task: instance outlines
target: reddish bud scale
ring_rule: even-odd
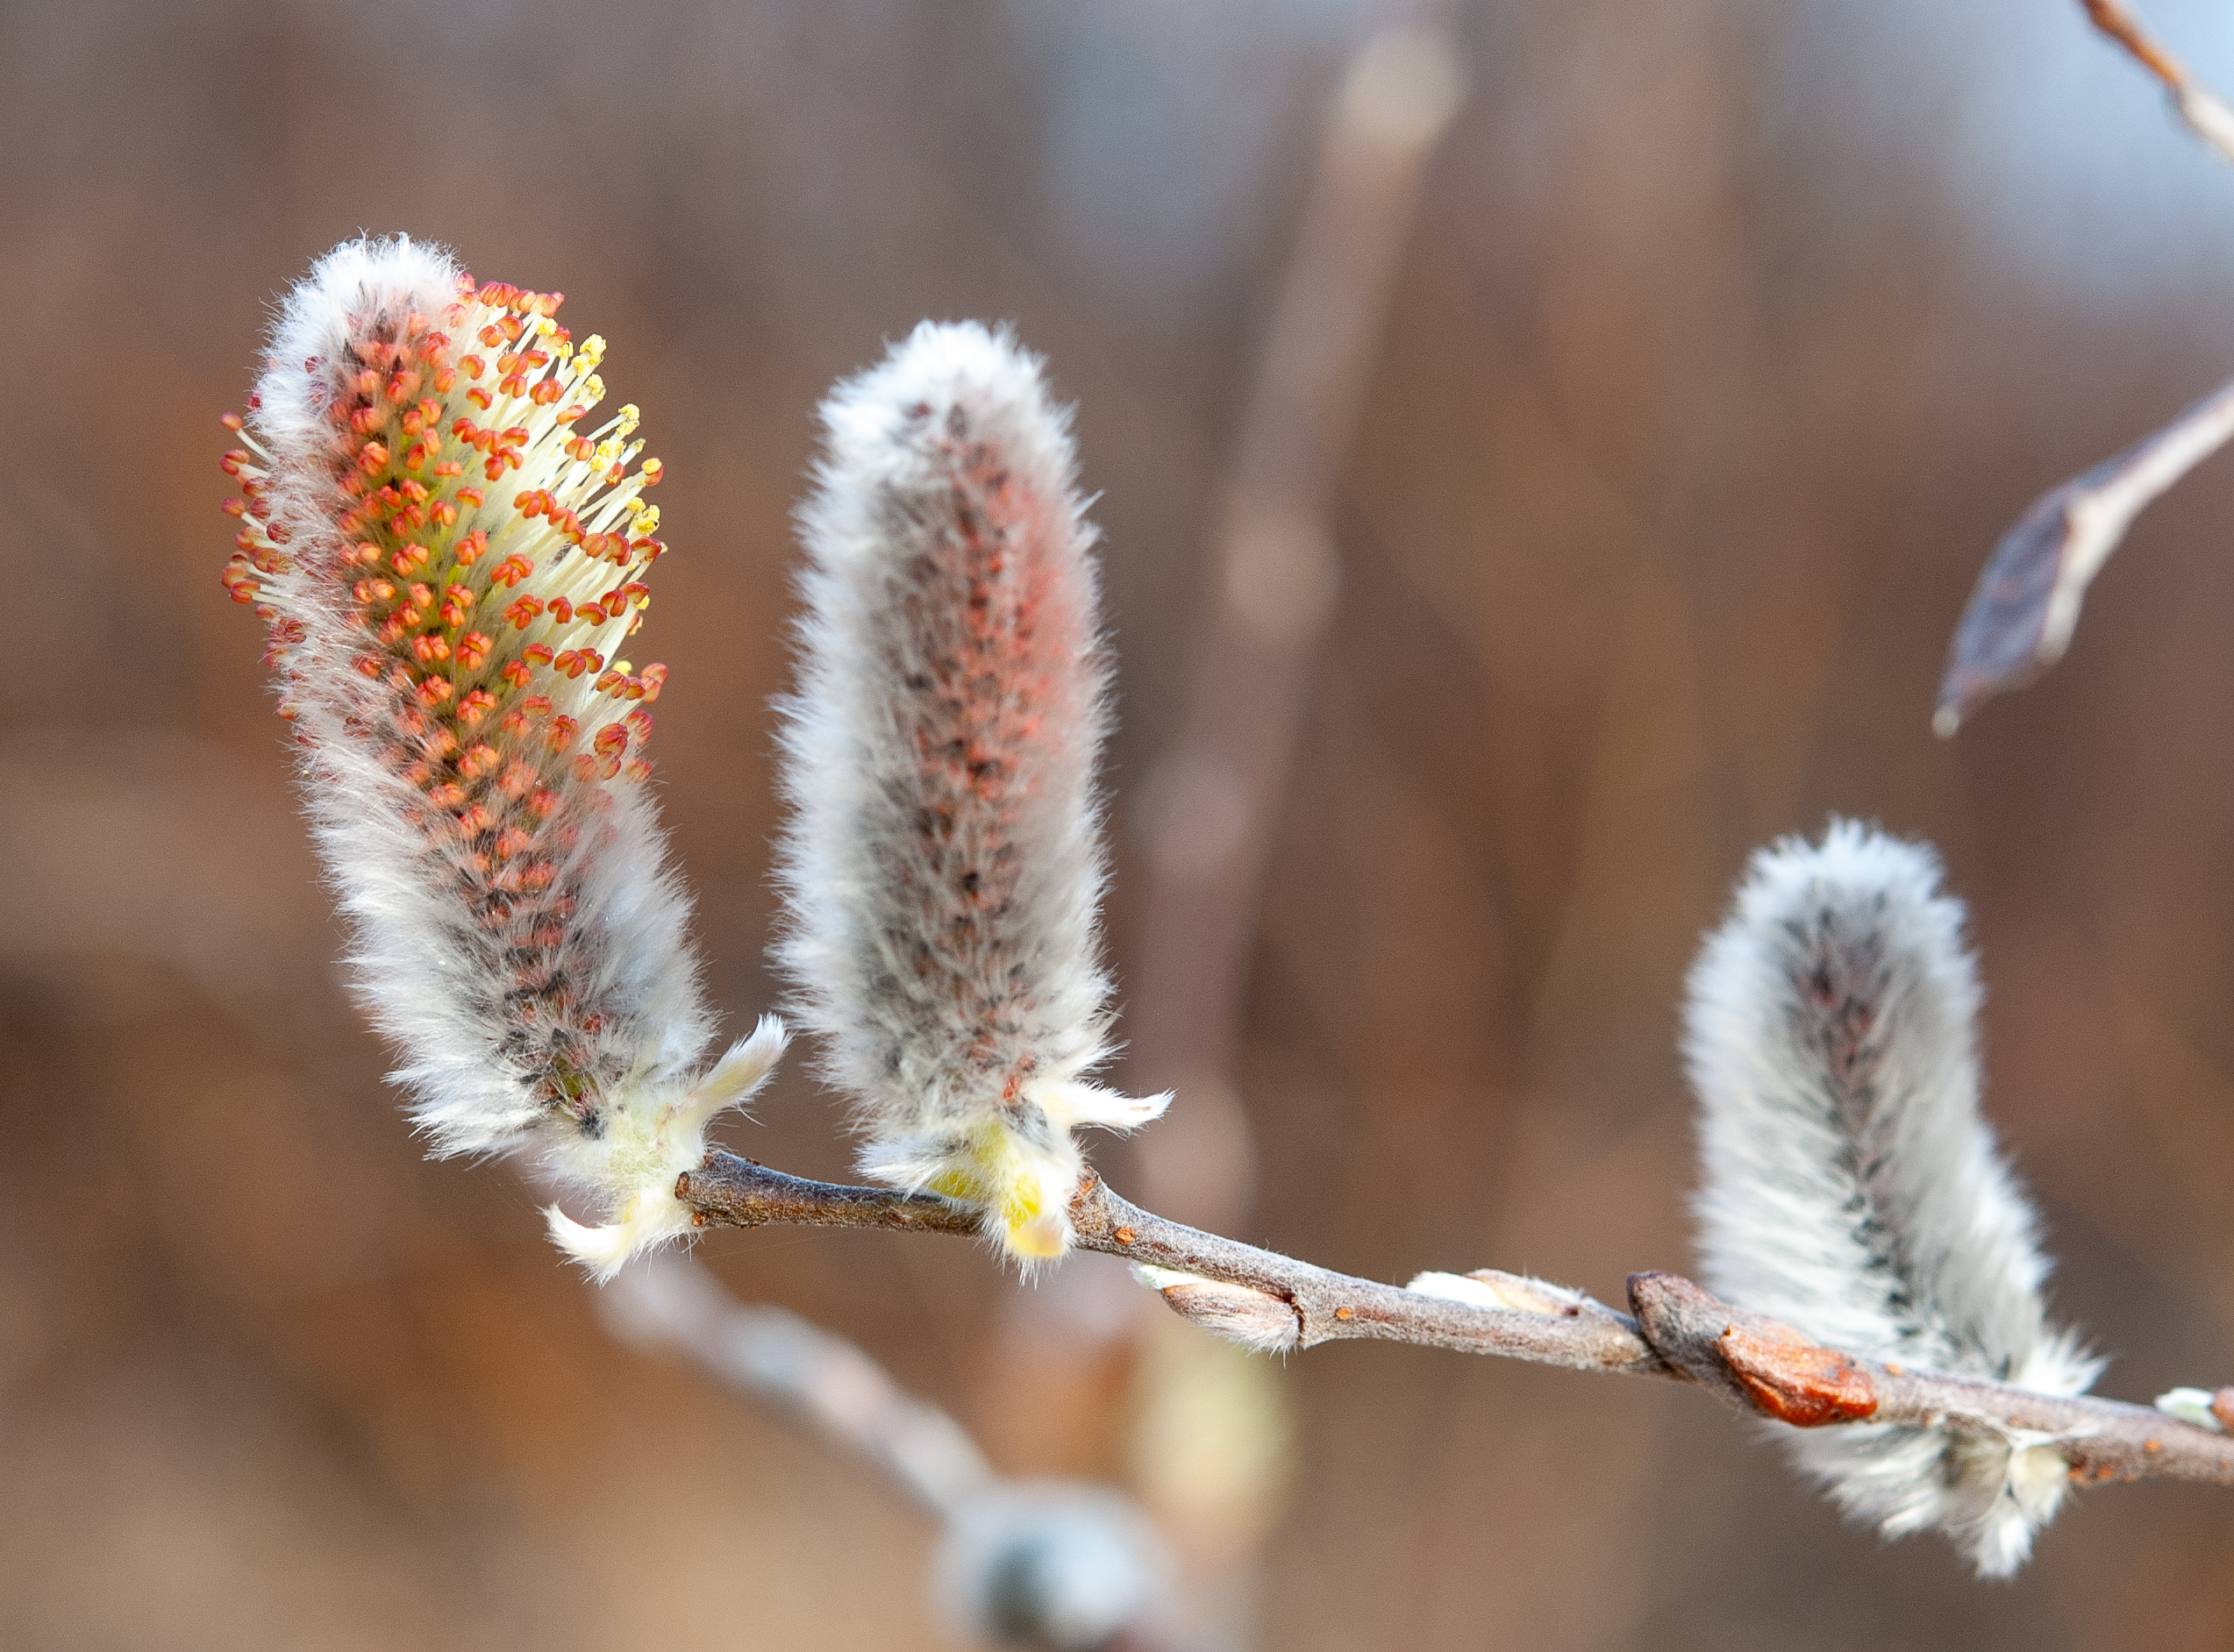
[[[305,708],[314,773],[319,741],[344,742],[411,788],[422,854],[446,867],[485,958],[505,982],[489,1012],[503,1022],[500,1050],[540,1101],[594,1135],[602,1096],[622,1079],[614,1034],[630,1013],[573,954],[580,846],[597,840],[617,791],[642,785],[648,716],[615,721],[610,698],[655,700],[666,667],[607,672],[597,651],[561,644],[574,623],[601,624],[643,597],[651,546],[627,534],[658,464],[632,477],[633,410],[600,434],[619,461],[585,471],[567,430],[596,404],[601,344],[580,358],[553,317],[560,296],[466,281],[448,304],[408,309],[375,293],[347,318],[347,351],[338,359],[273,362],[260,402],[277,380],[313,410],[318,432],[308,439],[263,413],[224,421],[250,445],[226,451],[219,464],[242,488],[225,508],[243,527],[220,580],[235,602],[260,604],[288,713]],[[482,356],[453,354],[452,339],[475,339],[499,354],[492,388]],[[498,491],[460,482],[468,474],[527,484]],[[259,502],[275,487],[282,499],[275,520]]]

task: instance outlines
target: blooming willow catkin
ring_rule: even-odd
[[[807,552],[798,689],[784,707],[785,785],[794,809],[783,850],[789,929],[782,947],[804,1024],[824,1035],[824,1072],[856,1104],[866,1174],[974,1206],[1010,1254],[1027,1260],[1060,1256],[1071,1243],[1067,1202],[1083,1166],[1073,1126],[1132,1127],[1159,1114],[1168,1098],[1135,1101],[1083,1081],[1110,1050],[1109,984],[1098,961],[1098,899],[1104,875],[1094,769],[1105,726],[1108,663],[1098,639],[1096,573],[1065,416],[1049,403],[1038,361],[982,325],[924,324],[874,368],[839,385],[822,407],[826,445],[801,523]]]
[[[328,873],[353,929],[356,979],[378,1022],[401,1048],[414,1115],[439,1154],[530,1150],[598,1204],[608,1225],[590,1228],[549,1211],[556,1242],[603,1278],[637,1248],[685,1230],[674,1179],[702,1158],[708,1120],[758,1087],[784,1043],[772,1019],[702,1073],[711,1030],[686,935],[689,901],[667,865],[642,753],[667,667],[618,658],[649,600],[644,577],[660,551],[658,509],[642,497],[661,468],[641,453],[636,408],[583,428],[603,395],[601,338],[576,345],[554,319],[561,296],[475,282],[440,251],[399,238],[345,244],[323,258],[282,305],[247,420],[225,419],[246,444],[224,458],[242,490],[225,508],[243,523],[224,583],[266,619],[282,708],[300,742],[303,793]]]
[[[1781,1318],[1823,1342],[1873,1359],[2066,1395],[2085,1392],[2101,1366],[2045,1318],[2037,1222],[1980,1116],[1975,1024],[1981,993],[1957,901],[1938,893],[1939,868],[1931,850],[1835,820],[1819,846],[1790,838],[1757,854],[1723,927],[1709,939],[1690,976],[1685,1051],[1701,1103],[1704,1183],[1697,1200],[1705,1278],[1739,1306]],[[1934,1429],[1858,1423],[1788,1434],[1795,1452],[1848,1512],[1893,1536],[1936,1527],[1961,1544],[1983,1575],[2007,1576],[2024,1562],[2035,1531],[2054,1515],[2067,1485],[2067,1465],[2052,1439],[2015,1429],[1986,1438]]]

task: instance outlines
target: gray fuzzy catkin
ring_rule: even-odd
[[[824,1072],[855,1104],[866,1172],[901,1186],[928,1187],[982,1208],[989,1232],[1025,1259],[1060,1254],[1070,1239],[1065,1206],[1081,1167],[1072,1125],[1135,1125],[1161,1110],[1083,1082],[1110,1050],[1110,984],[1099,961],[1098,900],[1106,874],[1095,770],[1107,718],[1109,663],[1098,634],[1097,575],[1065,414],[1050,403],[1038,360],[982,325],[924,324],[873,368],[838,386],[821,409],[826,444],[800,523],[807,552],[797,691],[783,706],[784,783],[793,810],[782,856],[789,925],[781,948],[802,1023],[824,1036]]]
[[[1823,1342],[1870,1358],[2066,1395],[2086,1391],[2101,1365],[2045,1319],[2038,1222],[1980,1115],[1975,1022],[1981,995],[1958,901],[1939,893],[1939,866],[1930,849],[1835,819],[1819,845],[1787,838],[1756,855],[1724,925],[1709,938],[1689,979],[1685,1051],[1700,1103],[1703,1185],[1696,1200],[1705,1278],[1733,1303],[1786,1321]],[[1984,1440],[1937,1430],[1859,1423],[1787,1434],[1791,1450],[1849,1513],[1892,1535],[1937,1527],[1959,1542],[1983,1576],[2006,1576],[2020,1566],[2066,1491],[2067,1466],[2051,1442],[2019,1434]]]

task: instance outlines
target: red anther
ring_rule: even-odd
[[[547,406],[557,401],[560,392],[560,387],[554,379],[546,378],[538,381],[530,392],[530,400],[537,405]]]
[[[595,452],[595,445],[586,437],[574,437],[562,444],[562,450],[571,458],[582,462],[588,462]],[[575,409],[578,413],[587,409]]]
[[[488,549],[488,538],[485,530],[474,530],[460,538],[453,548],[453,555],[460,566],[470,566]],[[455,522],[455,507],[446,507],[451,510],[450,522]]]
[[[593,739],[593,750],[601,757],[625,751],[631,737],[629,730],[619,723],[609,723],[599,729]]]
[[[468,354],[460,358],[459,365],[467,374],[468,377],[477,381],[486,369],[486,363],[483,358],[477,354]]]
[[[633,733],[636,741],[639,745],[648,741],[653,724],[653,714],[640,708],[630,711],[623,721]]]
[[[550,644],[538,642],[528,645],[523,652],[523,659],[532,664],[548,666],[553,663],[553,650]]]
[[[228,587],[232,600],[243,605],[256,602],[260,588],[253,580],[244,577],[232,583]]]
[[[494,818],[483,804],[475,802],[460,814],[459,822],[460,828],[468,834],[476,836],[489,830],[494,823]],[[485,857],[477,857],[480,871],[484,872],[489,869]]]
[[[501,790],[508,795],[516,799],[525,794],[534,785],[538,773],[534,765],[522,759],[515,758],[505,770],[498,784]],[[525,833],[518,833],[519,842],[515,847],[525,848],[528,841]]]
[[[617,486],[624,479],[625,473],[625,466],[617,460],[603,474],[604,481],[610,485]]]
[[[602,626],[610,617],[603,608],[593,602],[584,604],[577,612],[577,618],[594,628]]]
[[[368,398],[377,395],[382,379],[377,370],[368,369],[355,374],[350,382],[358,395]]]
[[[446,727],[438,727],[423,743],[423,751],[425,755],[439,761],[448,758],[457,751],[459,743],[455,732]]]
[[[428,490],[425,485],[414,479],[405,478],[400,482],[400,489],[403,497],[414,503],[425,503],[430,496]]]
[[[596,673],[602,671],[605,665],[605,658],[594,649],[584,648],[579,651],[586,672]]]
[[[433,387],[439,393],[446,395],[455,385],[457,375],[457,368],[445,365],[434,374]]]
[[[575,616],[575,609],[570,601],[561,595],[550,600],[547,606],[550,616],[556,623],[563,624],[571,623]]]
[[[505,467],[506,454],[496,454],[485,460],[482,468],[486,479],[493,482],[502,479]]]
[[[650,595],[649,586],[639,580],[631,580],[620,587],[619,590],[627,600],[632,601],[646,597]]]
[[[664,474],[663,462],[656,458],[646,458],[639,467],[642,487],[647,489],[659,484]]]
[[[376,475],[389,466],[390,457],[387,445],[378,441],[368,441],[359,455],[357,464],[368,477]]]
[[[629,680],[625,673],[616,670],[608,670],[598,678],[595,686],[596,691],[602,694],[612,694],[622,688]]]
[[[436,463],[430,471],[431,475],[439,479],[454,478],[462,474],[463,466],[457,461],[447,460]]]
[[[447,679],[439,675],[431,675],[418,687],[418,697],[425,703],[431,707],[441,704],[452,697],[453,687]]]
[[[517,397],[525,393],[526,381],[524,375],[516,373],[506,376],[500,381],[499,389],[505,395]]]
[[[552,669],[566,675],[570,679],[579,679],[584,668],[581,651],[568,649],[557,654],[552,662]]]
[[[509,377],[518,371],[522,359],[518,352],[506,352],[498,356],[496,363],[497,370],[501,375]]]
[[[479,670],[487,661],[493,645],[491,638],[480,631],[468,631],[457,645],[457,656],[461,667],[469,670]]]
[[[482,345],[491,349],[500,349],[506,340],[503,330],[494,322],[482,326],[475,335]]]
[[[407,541],[395,552],[390,559],[390,564],[399,574],[408,575],[425,566],[431,555],[426,546]]]
[[[432,604],[434,595],[432,587],[423,582],[414,582],[408,587],[408,604],[416,614],[420,613]]]
[[[353,498],[361,498],[368,485],[361,476],[353,473],[344,477],[339,485],[345,495]]]
[[[348,424],[355,434],[368,436],[383,428],[387,421],[387,415],[378,407],[366,406],[356,409],[349,415]]]
[[[467,484],[458,488],[458,497],[478,509],[485,504],[486,496],[482,489]],[[451,473],[457,475],[463,473],[460,466]]]
[[[646,666],[640,675],[640,680],[645,686],[644,699],[646,702],[656,701],[670,669],[662,663],[656,662]]]
[[[503,610],[503,617],[513,624],[516,630],[524,631],[542,611],[544,605],[539,599],[532,595],[525,595],[517,598]]]
[[[378,656],[367,654],[356,657],[353,663],[359,673],[368,679],[376,680],[381,675],[383,668],[383,662]]]
[[[528,520],[532,520],[542,514],[547,496],[540,490],[523,490],[516,495],[512,502],[514,509],[517,510]]]
[[[220,459],[220,468],[226,474],[237,477],[242,474],[243,467],[250,464],[251,456],[246,450],[236,449],[225,452]]]
[[[447,501],[437,501],[428,507],[430,517],[438,525],[446,529],[456,525],[459,515],[456,504]],[[460,561],[469,561],[471,558],[460,558]]]
[[[439,612],[440,622],[446,626],[453,628],[463,624],[471,612],[475,602],[475,594],[467,586],[453,583],[445,589]]]
[[[640,538],[631,542],[631,550],[647,565],[656,560],[666,550],[664,542],[655,538]]]
[[[489,282],[482,285],[475,296],[478,303],[493,308],[506,301],[516,289],[505,283]]]
[[[630,758],[623,766],[622,774],[630,781],[641,782],[648,780],[651,773],[650,765],[641,758]]]
[[[561,426],[570,425],[586,415],[589,409],[585,407],[576,404],[570,404],[554,416],[554,423]]]
[[[527,440],[529,433],[525,427],[515,425],[503,430],[500,439],[503,444],[509,446],[518,446]]]
[[[240,415],[229,411],[221,415],[218,423],[229,431],[239,433],[244,427],[245,422]]]
[[[477,385],[469,388],[467,392],[467,398],[485,411],[493,404],[494,395],[484,388]]]
[[[510,686],[516,688],[526,687],[532,674],[524,660],[515,659],[507,661],[500,670],[500,677]]]
[[[515,317],[505,317],[496,324],[504,339],[516,343],[523,337],[525,331],[524,324]]]
[[[546,744],[553,752],[563,751],[574,739],[579,726],[575,719],[562,713],[553,719],[546,738]]]
[[[412,400],[417,395],[422,381],[422,376],[416,369],[406,369],[396,374],[386,385],[386,396],[390,403],[400,406]]]
[[[353,546],[349,553],[350,559],[359,565],[370,567],[378,566],[381,560],[381,549],[377,544],[368,541],[360,541]]]
[[[463,788],[453,781],[445,781],[429,788],[428,800],[437,807],[446,808],[455,808],[465,801],[466,794]]]
[[[494,852],[498,859],[507,859],[532,847],[533,840],[530,835],[517,826],[511,826],[500,832],[493,847]]]
[[[486,689],[475,689],[467,694],[460,702],[457,713],[460,721],[468,729],[475,727],[497,704],[496,697]],[[460,663],[469,667],[475,667],[478,662],[467,659],[462,647],[460,652]]]
[[[422,664],[431,665],[449,659],[452,651],[448,641],[438,634],[423,634],[413,639],[412,654]]]
[[[482,741],[468,749],[460,759],[459,766],[460,773],[468,779],[475,779],[485,773],[493,773],[500,764],[501,758],[496,749]]]

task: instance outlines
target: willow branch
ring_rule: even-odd
[[[1353,1338],[1403,1342],[1582,1370],[1660,1378],[1702,1385],[1741,1411],[1799,1428],[1866,1421],[2055,1445],[2077,1482],[2126,1481],[2159,1477],[2234,1485],[2234,1439],[2145,1406],[2092,1397],[2066,1398],[1869,1361],[1816,1343],[1791,1328],[1731,1306],[1678,1275],[1644,1271],[1629,1279],[1630,1314],[1581,1297],[1539,1311],[1476,1306],[1349,1276],[1171,1221],[1125,1201],[1089,1171],[1069,1210],[1079,1247],[1254,1293],[1294,1316],[1294,1349]],[[803,1224],[978,1235],[975,1214],[932,1195],[808,1181],[718,1151],[678,1180],[676,1193],[701,1227]],[[1164,1295],[1183,1315],[1198,1316],[1184,1288],[1167,1287]]]
[[[2117,44],[2166,87],[2176,112],[2188,127],[2223,159],[2234,162],[2234,110],[2195,77],[2176,56],[2149,34],[2123,0],[2081,0],[2092,23],[2100,32]]]

